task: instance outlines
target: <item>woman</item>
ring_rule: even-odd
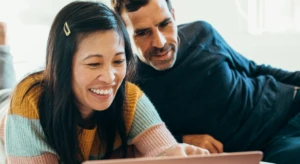
[[[91,159],[108,159],[117,148],[121,149],[125,158],[127,154],[127,143],[133,144],[143,156],[153,157],[158,156],[168,156],[179,155],[184,156],[192,154],[208,154],[207,150],[184,144],[178,144],[162,122],[155,109],[146,96],[138,87],[126,81],[126,77],[130,77],[134,64],[128,35],[121,19],[103,4],[90,2],[73,2],[62,9],[56,17],[51,28],[47,48],[47,57],[45,70],[28,76],[17,85],[12,95],[11,103],[5,120],[5,136],[4,141],[8,162],[15,163],[78,163]]]

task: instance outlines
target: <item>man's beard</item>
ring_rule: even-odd
[[[155,47],[145,52],[145,58],[148,64],[150,65],[157,70],[164,70],[169,69],[174,65],[176,58],[176,54],[177,50],[175,45],[173,44],[165,44],[163,48],[157,48]],[[160,53],[166,52],[171,53],[170,57],[164,60],[155,60],[154,56],[159,56]],[[167,53],[166,55],[168,55]]]

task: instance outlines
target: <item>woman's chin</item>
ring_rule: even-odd
[[[108,102],[104,103],[101,103],[101,106],[100,104],[98,105],[94,104],[96,105],[92,105],[92,109],[95,111],[104,111],[108,109],[112,103],[113,102]]]

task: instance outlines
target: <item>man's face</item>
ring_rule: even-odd
[[[131,35],[136,47],[136,52],[141,61],[151,66],[157,70],[165,70],[171,68],[174,64],[176,60],[177,51],[178,47],[177,34],[177,27],[175,23],[173,9],[171,13],[165,0],[150,0],[148,4],[142,7],[138,10],[134,12],[123,12],[122,16],[126,24],[129,34]]]

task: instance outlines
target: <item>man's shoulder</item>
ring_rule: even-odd
[[[178,25],[178,31],[185,34],[193,34],[195,37],[195,33],[201,33],[205,32],[208,33],[212,31],[213,29],[212,25],[209,23],[205,21],[199,20],[197,21],[196,21],[188,23]]]
[[[209,42],[211,41],[215,34],[215,31],[211,24],[207,23],[209,22],[201,21],[195,21],[193,22],[179,25],[178,28],[178,34],[183,45],[186,45],[182,47],[188,47],[192,45],[198,44],[205,45]]]

